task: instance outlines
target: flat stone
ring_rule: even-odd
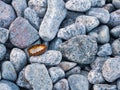
[[[89,64],[93,62],[95,58],[97,52],[98,46],[97,48],[97,43],[95,39],[93,37],[85,35],[79,35],[75,37],[74,37],[63,43],[59,46],[59,50],[60,50],[63,56],[64,57],[65,57],[70,61],[76,62],[80,64]]]
[[[116,27],[112,28],[110,32],[113,37],[118,38],[120,37],[120,25],[117,25],[119,26],[114,26]]]
[[[44,66],[46,65],[35,63],[33,64],[28,65],[25,69],[25,78],[31,85],[33,89],[34,90],[52,90],[53,84],[52,86],[52,81],[49,75],[46,67]]]
[[[3,59],[5,55],[7,50],[6,49],[5,45],[1,44],[0,45],[0,61],[3,60]]]
[[[31,56],[30,58],[30,62],[33,63],[39,63],[44,64],[48,66],[58,65],[61,61],[62,59],[62,55],[60,51],[54,50],[50,50],[46,51],[44,54],[37,56]]]
[[[19,17],[15,19],[15,20],[11,25],[9,29],[10,31],[10,40],[12,44],[20,48],[25,48],[32,44],[33,43],[40,38],[39,37],[37,30],[32,27],[27,20],[21,17]]]

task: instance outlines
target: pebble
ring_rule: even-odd
[[[0,61],[4,59],[5,53],[6,55],[7,50],[5,46],[6,45],[0,44]]]
[[[115,81],[116,79],[120,78],[120,57],[117,57],[113,58],[107,59],[107,61],[105,61],[104,65],[103,63],[102,73],[106,81],[111,82]]]
[[[69,88],[68,81],[66,79],[62,79],[60,80],[54,85],[53,90],[69,90]]]
[[[3,61],[2,68],[2,78],[7,80],[14,81],[16,80],[17,76],[15,69],[13,65],[10,61],[5,61],[4,63]]]
[[[27,65],[25,69],[25,79],[29,82],[33,89],[34,90],[52,90],[53,87],[52,82],[52,81],[49,75],[46,67],[44,66],[46,65],[35,63],[33,64]]]
[[[54,83],[61,79],[65,77],[65,72],[59,67],[52,67],[49,69],[49,73],[53,83]]]
[[[0,28],[0,43],[5,43],[8,39],[9,34],[9,30],[4,28]]]
[[[50,50],[46,51],[44,54],[37,56],[31,56],[30,58],[30,62],[33,63],[39,63],[44,64],[48,66],[58,65],[61,61],[62,59],[62,55],[60,51],[54,50]]]
[[[46,13],[44,17],[42,22],[41,23],[40,27],[39,32],[40,37],[45,41],[50,41],[55,38],[56,35],[59,29],[59,27],[61,23],[66,16],[67,12],[66,7],[65,9],[64,5],[65,7],[64,2],[63,0],[48,0],[48,8]]]
[[[15,13],[12,7],[9,5],[0,0],[0,27],[5,28],[6,28],[13,22],[16,17]]]
[[[61,38],[65,40],[67,40],[77,35],[82,35],[86,34],[86,30],[84,25],[82,24],[72,24],[64,28],[61,28],[58,32],[58,33],[57,37]]]
[[[92,16],[84,15],[80,15],[82,16],[77,17],[75,23],[75,24],[80,25],[78,24],[82,24],[86,27],[86,31],[89,32],[93,29],[99,25],[99,21],[96,17]]]
[[[75,11],[84,12],[91,8],[91,2],[88,0],[70,0],[68,1],[67,1],[65,5],[68,10]]]
[[[97,7],[101,7],[105,5],[106,0],[90,0],[91,2],[91,6]]]
[[[120,0],[112,0],[112,4],[116,7],[114,8],[120,9]]]
[[[58,38],[56,38],[50,42],[49,46],[49,50],[57,50],[60,44],[63,42],[62,39]]]
[[[45,14],[47,9],[47,0],[29,0],[28,5],[31,9],[35,10],[35,11],[39,17],[44,17]]]
[[[39,35],[36,29],[35,29],[31,26],[27,20],[21,17],[17,17],[19,18],[16,18],[14,22],[11,24],[9,29],[10,33],[10,40],[12,44],[20,48],[25,48],[32,44],[33,43],[37,40],[39,39]]]
[[[102,73],[96,70],[91,70],[88,74],[88,79],[91,84],[98,84],[106,82],[105,81],[102,75]]]
[[[17,16],[23,16],[24,15],[24,11],[26,7],[27,9],[27,4],[26,0],[12,0],[12,5],[16,12]]]
[[[97,39],[98,43],[104,44],[109,42],[110,38],[109,27],[107,25],[103,25],[101,26],[100,26],[92,30],[89,34],[91,36],[95,37]]]
[[[29,7],[25,9],[24,12],[24,18],[25,18],[30,22],[32,26],[36,28],[38,31],[39,29],[39,27],[42,20],[41,20],[37,14],[34,9],[32,9]]]
[[[120,79],[118,79],[117,82],[117,86],[118,90],[120,90]]]
[[[96,54],[99,56],[108,56],[112,54],[112,48],[110,44],[108,43],[105,44],[100,46],[99,49],[98,53]]]
[[[5,80],[1,80],[0,83],[0,90],[20,90],[20,89],[17,85],[12,82]]]
[[[112,28],[110,32],[113,37],[118,38],[120,37],[120,25],[117,25],[119,26],[114,26],[116,27]]]
[[[60,50],[63,56],[64,57],[65,57],[70,61],[76,62],[80,64],[89,64],[93,62],[95,58],[96,52],[97,54],[97,49],[98,49],[96,40],[92,37],[91,36],[83,35],[79,35],[75,37],[74,37],[63,43],[59,46],[59,50]]]
[[[115,6],[114,8],[113,4],[107,3],[109,4],[106,4],[103,8],[109,11],[109,13],[113,12],[115,10]]]
[[[67,61],[63,61],[58,65],[65,71],[67,71],[71,69],[77,65],[77,63]]]
[[[82,75],[75,74],[70,76],[69,75],[68,80],[70,87],[71,90],[88,90],[89,86],[89,85],[88,81],[86,77]]]
[[[103,8],[91,8],[87,13],[87,15],[93,16],[97,17],[100,22],[104,24],[106,24],[110,19],[110,15],[108,11],[109,10],[107,10]]]
[[[117,90],[116,87],[116,85],[103,84],[96,84],[93,86],[93,90]]]
[[[23,67],[27,64],[27,57],[24,51],[18,48],[13,48],[10,54],[10,60],[15,68],[16,72],[17,72],[21,71]]]

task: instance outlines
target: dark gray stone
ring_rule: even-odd
[[[114,8],[120,9],[120,0],[112,0],[112,4],[116,7]]]
[[[5,55],[7,50],[6,49],[5,45],[1,44],[0,45],[0,61],[3,60],[3,59]]]
[[[103,7],[103,8],[109,11],[109,13],[113,12],[115,9],[113,5],[114,4],[109,3],[107,4]]]
[[[117,26],[111,29],[110,33],[111,33],[113,37],[118,38],[120,37],[120,25]]]

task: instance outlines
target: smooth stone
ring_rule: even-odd
[[[112,0],[112,4],[116,7],[114,8],[120,9],[120,0]]]
[[[114,26],[116,27],[112,28],[110,32],[113,37],[118,38],[120,37],[120,25],[117,25],[119,26]]]
[[[7,51],[7,50],[4,44],[0,44],[0,61],[3,60]]]
[[[109,11],[109,13],[113,12],[115,10],[115,6],[114,8],[113,4],[109,3],[107,4],[103,7],[103,8]]]
[[[97,7],[101,7],[105,5],[106,1],[107,0],[90,0],[91,2],[91,6]]]

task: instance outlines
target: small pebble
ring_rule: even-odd
[[[4,59],[5,53],[6,55],[7,50],[5,46],[6,45],[0,44],[0,61]]]
[[[116,7],[114,8],[120,9],[120,0],[112,0],[112,4]]]
[[[118,38],[120,37],[120,25],[117,26],[113,28],[112,28],[110,32],[113,37]]]

